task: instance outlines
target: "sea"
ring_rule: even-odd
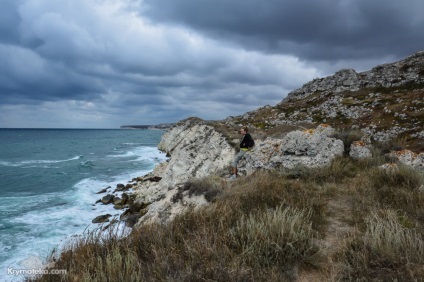
[[[108,213],[114,215],[119,215],[120,211],[115,210],[111,205],[95,204],[104,194],[95,194],[101,190],[110,186],[109,192],[113,191],[118,183],[126,184],[133,178],[147,174],[158,164],[166,160],[166,155],[158,150],[157,146],[163,134],[162,130],[96,129],[0,129],[0,281],[22,281],[25,276],[12,274],[20,270],[28,268],[33,261],[45,263],[53,255],[60,253],[61,249],[75,237],[99,227],[91,222],[96,216]]]

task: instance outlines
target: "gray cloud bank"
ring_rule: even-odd
[[[267,104],[275,104],[282,100],[288,92],[316,77],[327,75],[341,68],[366,69],[376,64],[395,60],[422,49],[424,38],[421,34],[424,26],[422,13],[424,6],[420,1],[315,1],[251,0],[242,1],[154,0],[135,1],[127,0],[3,0],[0,19],[0,127],[116,127],[122,124],[150,124],[175,121],[193,115],[208,119],[218,119],[248,111]]]

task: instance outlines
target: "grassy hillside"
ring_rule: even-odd
[[[346,157],[335,159],[330,167],[314,169],[299,168],[290,172],[268,171],[259,171],[250,176],[230,182],[215,176],[191,182],[189,188],[192,194],[208,193],[209,206],[181,214],[167,225],[151,224],[133,230],[128,237],[120,238],[111,230],[106,237],[96,233],[70,242],[64,252],[57,258],[54,268],[68,270],[62,281],[339,281],[343,280],[384,281],[390,280],[411,281],[424,279],[424,177],[422,173],[402,166],[392,170],[384,170],[378,167],[387,160],[376,148],[373,159],[365,161],[356,161]],[[46,275],[34,281],[58,281],[58,276]]]

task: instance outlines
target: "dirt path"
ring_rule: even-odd
[[[336,195],[328,201],[328,212],[327,216],[328,224],[322,239],[318,239],[317,243],[323,253],[323,256],[327,258],[325,265],[329,267],[324,272],[320,271],[304,271],[300,273],[297,280],[298,282],[323,281],[336,281],[336,278],[339,267],[339,263],[336,259],[336,255],[343,248],[346,238],[354,232],[354,228],[347,223],[350,212],[350,204],[346,195],[338,191]]]

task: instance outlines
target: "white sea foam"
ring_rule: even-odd
[[[144,175],[151,171],[156,164],[166,160],[166,156],[155,148],[149,147],[131,148],[122,155],[133,155],[140,164],[138,169],[107,176],[101,175],[91,176],[81,180],[64,192],[49,193],[38,195],[20,195],[16,197],[10,197],[2,204],[0,212],[14,213],[6,224],[12,225],[16,230],[11,237],[6,237],[11,235],[0,233],[0,251],[13,252],[13,256],[0,263],[0,273],[9,268],[22,269],[31,257],[39,257],[44,264],[54,248],[60,251],[63,246],[77,234],[81,234],[86,230],[95,230],[100,225],[90,223],[97,215],[108,214],[118,217],[123,212],[114,209],[112,205],[94,204],[106,194],[95,194],[102,189],[111,186],[109,193],[113,191],[118,183],[125,183],[135,177]],[[7,276],[5,281],[21,281],[25,277],[19,276]],[[129,232],[123,223],[116,227],[119,233]],[[61,161],[80,160],[80,156],[70,159]],[[24,162],[14,163],[22,166]],[[32,161],[43,164],[44,161]]]
[[[3,166],[16,167],[32,165],[43,164],[49,164],[58,163],[67,162],[80,159],[84,157],[82,156],[77,156],[72,158],[63,160],[30,160],[15,162],[1,161],[0,159],[0,165]]]

